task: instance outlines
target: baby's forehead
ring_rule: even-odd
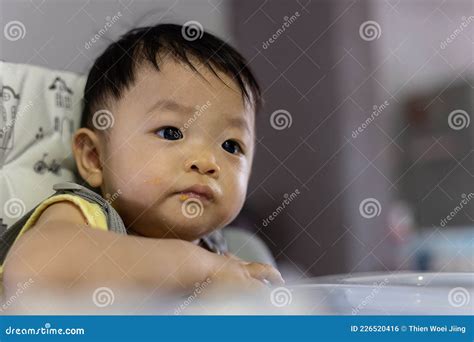
[[[191,59],[189,64],[175,59],[175,58],[168,57],[158,60],[158,69],[149,62],[140,63],[135,69],[135,85],[142,83],[148,87],[151,86],[155,89],[159,88],[162,92],[169,91],[166,97],[178,97],[184,95],[188,96],[201,93],[216,100],[216,96],[223,96],[232,94],[237,98],[242,98],[242,91],[237,81],[224,72],[217,69],[211,65],[207,65],[196,59]],[[189,89],[195,89],[191,93]]]
[[[195,65],[198,71],[193,70],[185,64],[170,59],[161,63],[159,71],[151,65],[142,65],[136,71],[136,80],[127,93],[122,102],[126,105],[139,106],[141,112],[149,112],[161,110],[184,112],[190,114],[211,113],[219,115],[223,119],[227,117],[244,119],[253,124],[255,113],[254,108],[245,98],[236,82],[222,72],[215,74],[208,67],[201,65]]]

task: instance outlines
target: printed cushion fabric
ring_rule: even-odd
[[[75,166],[71,146],[72,133],[79,127],[82,107],[82,99],[86,76],[64,71],[59,71],[31,65],[9,63],[0,61],[1,110],[0,121],[0,233],[40,202],[53,193],[53,184],[65,181],[74,181]]]

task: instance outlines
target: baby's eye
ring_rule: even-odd
[[[156,131],[155,133],[164,139],[169,140],[178,140],[183,138],[183,136],[182,132],[178,128],[170,126],[166,126],[157,130]]]
[[[243,153],[242,149],[238,142],[237,142],[233,140],[226,140],[222,145],[223,149],[232,154],[241,153]]]

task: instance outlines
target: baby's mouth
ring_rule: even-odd
[[[199,200],[203,202],[212,202],[214,199],[214,193],[212,189],[208,186],[206,185],[199,185],[197,184],[192,186],[181,191],[177,192],[181,201],[184,201],[190,198],[193,198]]]
[[[179,199],[184,202],[185,201],[190,198],[194,198],[203,201],[209,201],[208,198],[200,194],[192,192],[183,192],[179,193]]]

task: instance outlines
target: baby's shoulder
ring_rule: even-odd
[[[84,212],[79,206],[72,201],[69,201],[64,199],[64,200],[54,202],[45,208],[39,215],[35,223],[37,225],[41,225],[48,222],[55,221],[69,222],[75,224],[88,224],[88,221]]]

